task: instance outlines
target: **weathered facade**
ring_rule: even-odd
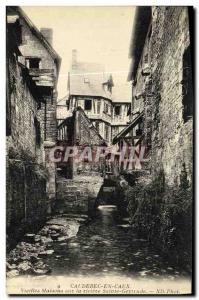
[[[21,9],[17,7],[7,7],[7,98],[6,102],[7,112],[6,126],[7,144],[7,219],[8,230],[13,230],[13,226],[20,231],[20,225],[24,229],[27,224],[31,225],[44,219],[48,210],[49,212],[55,196],[55,164],[45,160],[45,156],[48,149],[54,145],[57,137],[56,116],[56,87],[60,63],[60,58],[55,52],[52,47],[42,34],[31,22]]]
[[[106,142],[100,135],[81,107],[77,107],[73,112],[72,115],[59,124],[58,129],[58,145],[66,147],[62,154],[62,158],[58,165],[61,169],[61,174],[68,178],[73,178],[75,175],[83,173],[91,174],[93,172],[102,172],[103,164],[101,164],[101,161],[95,162],[94,160],[90,161],[86,158],[89,154],[95,155],[97,146],[105,146]],[[78,150],[77,158],[85,151],[85,158],[77,163],[77,159],[70,158],[66,161],[64,161],[65,157],[65,151],[67,148],[67,146],[76,146]],[[89,152],[86,153],[87,148]]]
[[[145,144],[150,151],[151,161],[151,168],[152,174],[157,174],[161,168],[164,172],[167,183],[171,184],[175,182],[179,185],[181,173],[185,166],[189,181],[191,181],[192,175],[192,167],[193,107],[193,95],[192,76],[190,36],[188,7],[141,7],[136,9],[136,13],[133,28],[134,28],[131,41],[130,54],[132,61],[128,79],[132,81],[132,121],[139,114],[143,112],[142,126],[144,135],[143,139]]]
[[[56,195],[57,201],[55,209],[59,212],[75,212],[88,213],[89,210],[93,208],[94,203],[103,181],[102,174],[105,168],[105,158],[100,158],[99,160],[95,161],[96,152],[98,147],[102,147],[106,146],[106,142],[100,135],[81,107],[78,107],[73,110],[72,114],[63,120],[58,126],[58,154],[54,156],[58,158],[57,165],[58,174],[57,183],[57,191]],[[66,153],[72,154],[72,157],[68,157]],[[76,153],[74,157],[72,153]]]

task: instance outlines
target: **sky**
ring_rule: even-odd
[[[115,84],[125,83],[127,78],[130,62],[128,55],[134,15],[135,7],[131,6],[108,6],[104,7],[100,6],[96,7],[88,6],[81,7],[67,6],[22,6],[22,8],[37,28],[46,27],[53,29],[53,47],[60,56],[62,60],[58,83],[58,97],[59,99],[65,96],[67,92],[67,77],[71,65],[72,49],[77,49],[77,58],[79,61],[100,63],[105,66],[105,71],[112,73]]]

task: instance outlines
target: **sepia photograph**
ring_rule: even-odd
[[[194,85],[194,8],[190,6],[116,6],[6,6],[6,202],[6,291],[8,295],[120,295],[125,296],[142,295],[193,295],[194,206],[193,187],[194,178],[193,161]]]

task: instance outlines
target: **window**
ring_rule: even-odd
[[[130,104],[127,109],[127,116],[131,115],[131,104]],[[133,105],[133,101],[132,99],[132,103]]]
[[[36,146],[40,146],[41,142],[41,136],[40,123],[35,116],[34,121],[35,130],[36,140]]]
[[[143,132],[143,123],[140,122],[140,124],[139,122],[136,130],[136,136],[141,136]]]
[[[108,84],[108,90],[111,94],[112,92],[112,85],[110,84]]]
[[[84,109],[88,111],[90,111],[92,108],[92,100],[85,100],[84,105]]]
[[[182,89],[183,101],[182,99],[183,105],[183,118],[184,122],[187,122],[193,115],[193,94],[192,77],[191,60],[190,47],[188,47],[185,51],[183,57],[183,72]]]
[[[100,114],[100,110],[101,106],[100,100],[98,100],[97,103],[97,114]]]
[[[30,58],[26,59],[26,64],[28,68],[33,69],[39,69],[40,59],[41,58]]]
[[[107,113],[108,113],[108,104],[106,103],[104,103],[104,112]]]
[[[118,115],[116,116],[120,115],[120,112],[121,106],[115,106],[115,115]]]
[[[99,121],[96,121],[95,124],[96,129],[99,133]]]

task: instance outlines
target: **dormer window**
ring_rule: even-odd
[[[41,59],[39,58],[26,58],[26,66],[30,69],[39,69],[40,67],[40,63]]]
[[[104,83],[103,85],[105,90],[111,93],[112,93],[112,85],[111,85],[108,83]]]
[[[112,92],[112,85],[108,84],[108,90],[111,94]]]

